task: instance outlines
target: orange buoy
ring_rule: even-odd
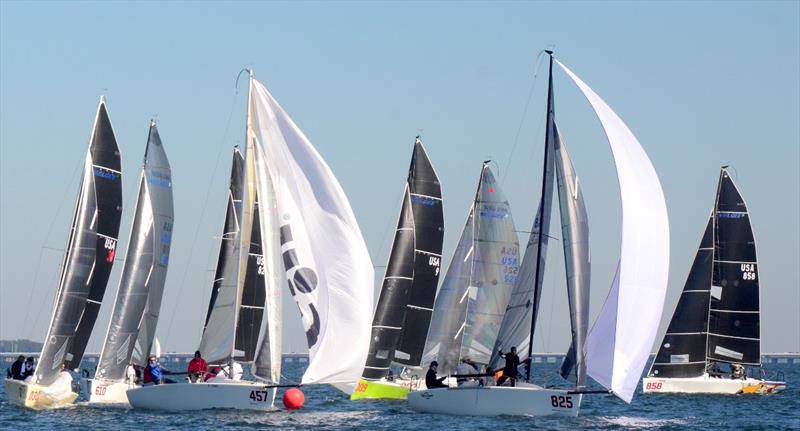
[[[291,410],[299,409],[303,407],[304,403],[304,393],[300,389],[296,388],[291,388],[284,392],[283,397],[283,403],[286,409]]]

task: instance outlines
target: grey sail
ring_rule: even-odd
[[[122,208],[122,193],[120,155],[104,102],[100,100],[86,158],[78,197],[68,240],[52,317],[34,377],[36,383],[49,386],[57,377],[62,364],[69,368],[78,368],[96,319],[114,261]]]
[[[266,289],[265,284],[261,234],[259,216],[259,201],[257,193],[254,200],[253,222],[247,260],[247,266],[243,284],[242,297],[238,315],[235,337],[235,354],[234,359],[240,362],[251,362],[255,358],[262,320],[264,316],[266,297]]]
[[[590,255],[588,218],[578,177],[573,168],[565,143],[559,135],[558,129],[554,124],[555,163],[556,167],[563,247],[564,251],[567,287],[572,333],[572,342],[560,370],[561,377],[575,382],[578,388],[584,387],[586,376],[585,352],[584,347],[588,329],[590,282]]]
[[[699,377],[705,373],[707,344],[708,312],[711,288],[714,248],[713,232],[714,228],[713,210],[712,215],[708,220],[702,239],[676,308],[648,375],[652,377]]]
[[[125,262],[107,332],[96,371],[96,378],[106,380],[123,380],[127,366],[133,358],[139,365],[143,365],[153,339],[168,266],[173,220],[172,181],[170,167],[154,122],[151,122],[146,146],[143,166]],[[154,312],[148,311],[153,303],[156,307]]]
[[[425,350],[424,361],[438,360],[441,373],[453,372],[460,358],[467,358],[479,364],[488,364],[519,269],[519,247],[508,203],[487,163],[484,163],[475,200],[469,214],[466,226],[434,306],[433,318]]]
[[[145,168],[144,173],[153,211],[153,218],[152,237],[155,242],[153,250],[154,261],[147,284],[148,288],[147,302],[139,329],[134,357],[137,364],[144,365],[153,348],[157,323],[158,322],[169,262],[174,216],[171,169],[156,126],[154,121],[151,125],[145,157]]]
[[[727,167],[722,167],[720,174],[715,208],[714,243],[714,255],[711,290],[710,294],[707,356],[709,360],[755,366],[761,366],[760,347],[760,328],[759,283],[755,242],[747,207],[738,189],[730,177]]]
[[[237,146],[234,151],[227,208],[221,241],[219,254],[206,321],[199,348],[208,362],[212,364],[223,364],[228,362],[231,358],[235,325],[236,321],[237,291],[240,243],[239,239],[242,197],[244,160]]]

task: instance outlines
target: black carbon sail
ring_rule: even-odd
[[[648,376],[672,378],[703,376],[710,361],[733,363],[756,366],[760,365],[760,336],[759,297],[755,243],[746,205],[728,172],[727,167],[722,167],[720,175],[715,205],[705,230],[701,243],[674,314]]]
[[[209,302],[207,314],[204,326],[205,330],[212,312],[220,288],[224,279],[226,265],[229,260],[234,259],[235,243],[238,239],[237,234],[239,230],[239,221],[241,217],[241,206],[244,160],[238,146],[234,150],[231,171],[229,193],[218,258],[211,295]]]
[[[715,212],[714,258],[709,310],[708,343],[707,357],[711,360],[757,366],[761,365],[760,352],[760,331],[759,286],[755,242],[746,205],[738,190],[729,175],[727,167],[722,167],[720,175]]]
[[[419,366],[429,325],[438,280],[443,238],[443,220],[441,191],[438,179],[419,138],[417,138],[406,184],[404,190],[403,201],[396,232],[379,299],[373,320],[371,342],[363,376],[367,379],[379,379],[387,375],[391,361],[412,366]]]
[[[247,261],[247,265],[243,287],[241,303],[239,310],[236,330],[234,359],[241,362],[251,362],[255,357],[266,299],[266,293],[260,224],[258,195],[256,193],[254,202],[253,221],[250,244]]]
[[[98,108],[85,164],[75,211],[63,263],[61,277],[51,321],[35,375],[35,382],[42,385],[49,385],[56,379],[62,364],[71,369],[78,368],[99,310],[114,261],[122,210],[122,192],[120,154],[104,102],[101,98]]]

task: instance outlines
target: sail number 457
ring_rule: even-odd
[[[571,396],[560,396],[552,395],[551,398],[551,406],[559,408],[573,408],[573,404]]]
[[[263,402],[269,402],[268,391],[257,391],[253,390],[252,392],[251,390],[249,397],[252,401]]]

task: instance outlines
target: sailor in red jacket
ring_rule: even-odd
[[[204,378],[208,371],[208,366],[207,362],[203,359],[199,350],[195,352],[194,357],[190,362],[188,366],[188,372],[189,378],[191,382],[204,381]]]

